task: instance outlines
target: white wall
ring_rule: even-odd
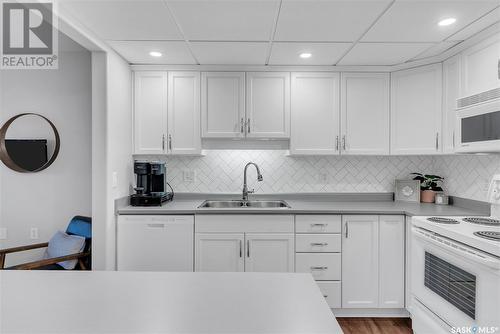
[[[133,175],[132,144],[132,73],[128,63],[118,56],[113,53],[107,53],[107,83],[106,87],[107,103],[107,126],[106,130],[107,146],[106,164],[107,166],[107,196],[106,243],[105,247],[106,251],[104,267],[98,266],[93,268],[98,269],[115,270],[115,265],[116,251],[115,240],[116,232],[115,199],[130,195],[131,191],[131,184]],[[113,186],[113,174],[116,173],[117,184]]]
[[[12,171],[0,163],[0,226],[8,228],[8,240],[0,240],[0,248],[15,246],[47,241],[58,230],[65,230],[71,218],[75,215],[91,215],[91,54],[64,35],[60,34],[59,70],[1,70],[1,102],[0,115],[2,123],[15,114],[29,111],[42,114],[51,120],[57,127],[61,138],[61,148],[58,158],[51,167],[39,173],[23,174]],[[39,254],[25,253],[19,257],[7,256],[6,265],[22,260],[37,259]],[[29,240],[30,227],[39,228],[39,240]]]

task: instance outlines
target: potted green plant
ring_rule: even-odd
[[[419,180],[421,185],[421,202],[428,203],[434,203],[435,197],[436,192],[444,191],[440,185],[443,182],[444,178],[440,176],[434,175],[425,174],[417,173],[412,173],[410,174],[415,175],[414,180]]]

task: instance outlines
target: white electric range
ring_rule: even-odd
[[[496,175],[491,184],[488,198],[492,204],[492,215],[488,217],[428,217],[420,216],[412,218],[411,236],[411,267],[410,271],[411,311],[413,323],[413,329],[416,334],[433,333],[500,333],[500,215],[500,175]]]

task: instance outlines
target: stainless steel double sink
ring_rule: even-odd
[[[241,200],[206,200],[197,208],[214,208],[219,209],[242,208],[283,208],[285,209],[290,207],[285,201],[281,200],[251,200],[247,201]]]

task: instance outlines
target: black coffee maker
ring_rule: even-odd
[[[130,204],[133,206],[161,206],[161,204],[172,199],[173,197],[173,193],[166,190],[167,183],[166,180],[166,167],[165,163],[159,162],[138,161],[134,161],[134,172],[136,175],[136,186],[134,189],[136,193],[130,196]]]

